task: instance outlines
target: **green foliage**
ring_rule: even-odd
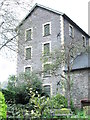
[[[63,95],[57,94],[57,95],[52,97],[49,103],[51,108],[52,108],[56,109],[57,107],[57,109],[65,107],[67,107],[67,100]]]
[[[89,118],[90,118],[90,116],[86,115],[85,111],[81,110],[76,110],[76,113],[71,116],[71,118],[84,118],[82,119],[86,118],[84,119]]]
[[[69,113],[70,113],[68,109],[63,107],[67,107],[67,99],[63,96],[59,94],[55,95],[57,96],[54,96],[48,100],[48,102],[44,110],[43,115],[43,116],[47,118],[51,118],[53,113],[55,114],[59,114],[59,113],[64,111],[66,114]],[[61,108],[62,111],[60,111]],[[56,118],[58,117],[56,116],[55,116]],[[63,108],[63,109],[62,110],[62,108]],[[65,112],[65,110],[66,110],[66,111]]]
[[[5,119],[7,114],[7,104],[6,106],[4,95],[3,96],[2,92],[0,92],[0,119]]]
[[[32,89],[39,92],[39,94],[42,94],[42,84],[40,80],[36,75],[37,74],[31,73],[22,73],[17,77],[13,75],[9,77],[8,82],[7,90],[5,91],[4,92],[6,100],[6,101],[10,102],[8,101],[12,101],[18,104],[18,103],[21,104],[27,104],[29,102],[30,96],[29,92],[29,88],[33,88]]]
[[[17,79],[15,75],[11,75],[13,76],[9,76],[8,80],[8,84],[7,88],[9,91],[13,91],[14,92],[15,91],[15,87],[16,79]]]
[[[30,92],[30,88],[32,88],[32,91],[37,91],[39,94],[40,95],[43,93],[42,88],[42,84],[39,78],[33,73],[29,74],[30,73],[23,73],[18,76],[19,77],[11,76],[9,78],[7,90],[3,91],[5,95],[8,102],[7,101],[8,105],[7,109],[8,113],[8,118],[24,118],[22,117],[26,118],[30,117],[31,110],[33,110],[34,106],[34,105],[29,103],[29,99],[32,99],[33,97],[31,93]],[[36,100],[36,95],[35,97],[35,102]],[[41,99],[41,97],[38,98]],[[37,103],[39,104],[38,101]]]
[[[30,105],[28,104],[24,105],[20,104],[7,104],[8,118],[9,119],[13,118],[12,119],[18,118],[19,119],[28,118],[26,117],[30,118],[30,112],[29,114]]]
[[[14,101],[15,96],[15,92],[7,90],[8,89],[2,89],[2,93],[4,94],[6,103],[8,102],[8,103],[12,101]]]
[[[41,81],[35,73],[30,73],[32,74],[25,73],[25,81],[27,81],[27,84],[28,88],[33,88],[34,91],[38,91],[39,94],[43,93],[42,92],[42,82]]]
[[[73,112],[75,111],[75,109],[74,104],[72,98],[70,102],[70,107]]]
[[[34,117],[38,118],[42,118],[43,113],[47,105],[49,98],[47,98],[44,96],[40,96],[40,93],[39,95],[37,91],[35,92],[32,91],[32,88],[30,91],[31,96],[30,100],[30,104],[34,105],[33,106],[33,110],[32,108],[31,113],[32,118],[36,118]]]

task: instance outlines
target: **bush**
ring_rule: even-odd
[[[1,91],[0,93],[0,119],[5,119],[7,114],[7,105],[5,103],[5,99],[3,94],[2,93]]]
[[[23,119],[29,117],[30,119],[30,105],[28,104],[24,105],[20,104],[7,104],[7,107],[8,119]]]
[[[10,91],[6,89],[2,89],[2,92],[4,95],[6,103],[8,102],[8,103],[12,101],[14,101],[15,95],[16,94],[12,91]]]
[[[50,104],[50,108],[59,109],[66,107],[67,107],[68,103],[67,105],[67,100],[63,95],[59,94],[57,94],[57,95],[52,97],[49,103]]]
[[[87,120],[86,118],[89,118],[88,120],[90,119],[90,116],[89,116],[85,114],[85,111],[83,110],[76,109],[76,113],[72,115],[71,118],[79,118],[80,119],[80,118],[83,118],[83,120]],[[85,119],[84,118],[85,118]]]
[[[43,117],[50,118],[52,117],[53,111],[55,114],[60,114],[60,110],[61,108],[64,108],[64,110],[66,112],[66,114],[71,112],[70,111],[64,107],[67,107],[67,99],[63,95],[57,94],[56,96],[54,96],[53,97],[49,99],[48,103],[47,104],[46,108],[44,109],[44,112],[43,112]],[[65,110],[66,110],[66,111]],[[51,113],[52,113],[52,114]],[[55,116],[56,117],[56,116]]]
[[[6,102],[7,100],[9,104],[10,103],[12,102],[16,104],[25,104],[29,103],[29,100],[31,96],[30,96],[29,92],[30,90],[28,89],[32,88],[34,91],[38,91],[39,94],[42,94],[43,90],[42,89],[42,83],[41,81],[35,73],[21,73],[21,75],[20,73],[18,77],[17,77],[13,75],[8,78],[8,81],[7,90],[3,90],[4,95],[5,93]]]

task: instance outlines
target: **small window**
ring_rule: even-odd
[[[30,73],[31,71],[31,67],[25,67],[25,73]]]
[[[44,85],[44,91],[46,94],[46,95],[50,96],[51,95],[50,92],[51,94],[50,85]]]
[[[82,35],[83,47],[87,46],[86,45],[86,40],[85,36]]]
[[[43,24],[43,36],[47,36],[51,34],[51,23],[49,22],[45,24]]]
[[[70,37],[74,37],[74,33],[73,26],[69,25],[69,33]]]
[[[26,31],[26,41],[30,41],[32,38],[32,29],[31,28],[27,30]]]
[[[26,60],[31,59],[31,47],[27,48],[26,49],[25,54],[26,52],[25,56]]]
[[[50,54],[50,43],[45,43],[44,46],[44,56],[49,56]]]
[[[50,35],[50,24],[46,24],[45,26],[44,24],[44,36]]]
[[[44,64],[43,68],[44,66],[44,72],[43,77],[50,77],[51,75],[51,66],[48,62],[48,64]]]

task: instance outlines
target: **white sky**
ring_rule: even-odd
[[[88,4],[89,0],[34,0],[36,1],[32,3],[35,4],[33,3],[38,3],[51,8],[59,11],[64,13],[68,16],[76,23],[85,31],[88,33]],[[13,61],[9,61],[9,59],[2,58],[0,55],[0,82],[7,80],[7,77],[8,79],[9,75],[16,74],[16,63]],[[28,1],[30,0],[26,0]]]

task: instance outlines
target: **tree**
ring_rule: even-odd
[[[74,60],[77,56],[78,55],[82,53],[82,52],[86,52],[88,49],[88,47],[83,47],[82,43],[83,42],[79,40],[75,40],[73,37],[72,40],[64,46],[65,50],[65,56],[64,60],[66,67],[66,74],[67,76],[66,81],[67,83],[67,87],[66,91],[67,91],[68,105],[69,109],[71,106],[70,107],[71,100],[71,75],[72,67],[74,63]]]
[[[71,95],[71,74],[72,68],[74,61],[74,60],[77,56],[77,55],[82,53],[83,52],[87,51],[88,50],[88,46],[86,47],[82,47],[84,46],[80,43],[83,42],[79,40],[75,40],[73,37],[71,40],[66,42],[65,44],[60,46],[59,48],[54,50],[48,58],[44,56],[42,57],[42,61],[45,62],[47,62],[50,58],[52,61],[52,63],[49,68],[51,70],[51,74],[55,75],[56,76],[60,76],[62,80],[63,79],[65,82],[66,80],[66,93],[68,101],[68,106],[70,109]],[[56,84],[60,84],[59,82]],[[60,69],[64,68],[63,69],[63,70]],[[58,71],[60,72],[57,72]]]
[[[7,51],[9,51],[10,53],[11,50],[16,52],[16,48],[17,44],[16,42],[16,38],[18,35],[15,31],[16,26],[18,25],[21,20],[23,16],[20,17],[20,15],[24,15],[20,13],[24,13],[25,15],[25,12],[29,11],[32,3],[33,1],[34,0],[27,1],[29,0],[23,1],[25,0],[1,0],[0,3],[0,40],[1,38],[0,45],[0,51],[2,54],[2,55],[6,53],[7,54],[6,50]],[[16,11],[20,11],[21,12],[16,12]]]
[[[9,76],[8,80],[8,84],[7,89],[10,91],[14,91],[16,82],[16,78],[17,79],[15,75],[11,75],[13,76]]]
[[[7,88],[6,92],[5,90],[3,90],[3,94],[4,92],[6,96],[5,97],[7,101],[11,101],[17,103],[25,104],[29,102],[30,97],[29,90],[31,87],[34,91],[38,91],[39,94],[42,94],[43,93],[42,84],[41,80],[39,79],[35,73],[30,73],[32,74],[28,73],[21,73],[20,75],[16,77],[16,76],[13,75],[9,77],[8,82]],[[10,96],[11,94],[11,98]],[[8,93],[10,94],[7,94]]]

